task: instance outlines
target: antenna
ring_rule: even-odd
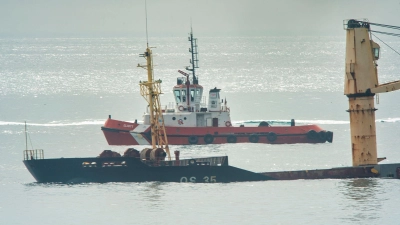
[[[149,46],[148,41],[148,32],[147,25],[148,27],[147,22],[147,0],[145,0],[145,12],[146,26],[146,34],[147,48]]]
[[[189,49],[190,54],[191,52],[191,57],[190,61],[191,67],[192,68],[186,67],[186,70],[191,71],[193,76],[193,84],[198,84],[198,79],[196,76],[195,69],[198,68],[198,51],[197,38],[193,38],[193,33],[192,24],[191,26],[191,32],[190,32],[188,40],[190,41],[191,46]]]

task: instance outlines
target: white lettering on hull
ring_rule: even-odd
[[[129,128],[133,128],[133,125],[128,124],[124,124],[123,127]]]
[[[202,178],[205,183],[215,183],[217,182],[216,177],[217,176],[206,176]],[[188,182],[196,183],[196,177],[192,177],[188,178],[186,177],[181,177],[180,180],[181,183],[184,183],[190,181]]]

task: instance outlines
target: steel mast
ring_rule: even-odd
[[[190,32],[188,40],[189,40],[191,44],[191,48],[189,48],[189,52],[191,53],[191,57],[190,61],[191,67],[192,68],[186,67],[186,70],[191,71],[193,76],[193,84],[198,84],[198,79],[196,76],[195,72],[195,68],[199,68],[198,65],[198,53],[197,38],[193,38],[193,31],[191,27],[191,32]]]

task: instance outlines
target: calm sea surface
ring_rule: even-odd
[[[128,147],[108,145],[100,129],[109,114],[116,119],[132,121],[136,119],[141,120],[146,104],[139,93],[139,80],[146,80],[146,71],[135,66],[145,60],[137,56],[145,51],[145,40],[138,38],[79,38],[33,39],[0,39],[0,224],[252,224],[399,224],[400,180],[382,179],[310,180],[253,182],[221,184],[139,183],[81,184],[77,185],[37,184],[22,162],[22,153],[25,148],[24,121],[28,124],[29,135],[28,148],[44,149],[46,158],[97,156],[104,148],[122,152]],[[172,150],[180,150],[182,156],[207,156],[228,155],[231,165],[258,172],[339,167],[351,165],[351,155],[347,99],[343,94],[345,34],[341,37],[235,37],[223,38],[199,37],[199,80],[206,90],[217,87],[222,89],[222,97],[227,99],[233,122],[252,125],[263,119],[277,125],[286,124],[293,118],[300,124],[314,123],[334,132],[334,143],[285,145],[247,144],[233,144],[198,146],[171,146]],[[150,44],[154,47],[155,77],[163,80],[162,87],[165,94],[161,100],[164,105],[173,101],[171,90],[180,74],[176,71],[189,65],[189,42],[183,37],[150,39]],[[379,157],[388,157],[383,163],[400,162],[400,91],[380,95],[376,115]],[[381,44],[383,57],[378,61],[380,83],[400,80],[400,56]],[[395,49],[400,50],[400,41],[387,41]]]

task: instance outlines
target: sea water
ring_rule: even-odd
[[[115,119],[131,121],[141,120],[147,104],[139,93],[139,82],[147,79],[147,72],[136,65],[146,61],[138,56],[145,51],[145,39],[139,38],[2,38],[0,45],[0,224],[253,224],[398,224],[400,217],[399,206],[400,180],[390,179],[341,179],[252,182],[220,184],[168,183],[151,182],[145,183],[119,183],[66,185],[62,184],[37,184],[22,162],[24,149],[44,149],[46,158],[72,157],[96,157],[106,148],[123,153],[127,146],[108,146],[100,128],[109,115]],[[257,172],[330,168],[352,165],[347,97],[343,95],[345,40],[344,37],[199,37],[199,80],[206,92],[214,87],[221,88],[221,97],[226,99],[234,125],[251,126],[262,121],[268,121],[274,125],[288,125],[291,119],[295,119],[297,124],[317,124],[323,128],[334,132],[333,143],[275,145],[251,143],[195,146],[171,146],[171,151],[179,150],[182,157],[195,157],[228,155],[231,165]],[[190,65],[187,37],[176,37],[150,38],[150,44],[153,48],[156,79],[161,79],[164,94],[161,100],[164,106],[173,101],[171,91],[177,77],[182,76],[176,71]],[[388,158],[381,163],[400,163],[400,157],[400,91],[379,95],[376,114],[378,156]],[[399,55],[382,45],[382,51],[378,66],[380,83],[400,80]],[[400,50],[400,42],[394,40],[387,42],[395,49]],[[29,134],[26,143],[24,129],[26,120]]]

